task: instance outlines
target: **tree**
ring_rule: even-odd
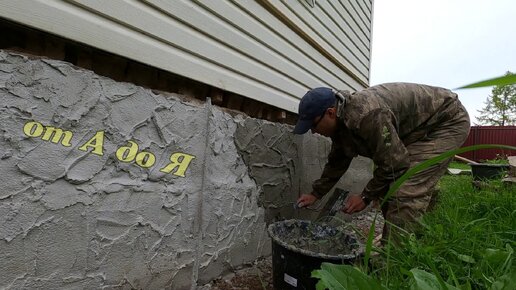
[[[483,109],[478,111],[481,115],[477,118],[480,124],[482,125],[505,126],[516,125],[516,84],[512,84],[508,85],[497,85],[493,88],[490,96],[488,96]],[[508,71],[505,76],[508,77],[512,77],[516,75]]]

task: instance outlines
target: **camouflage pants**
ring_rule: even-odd
[[[382,238],[384,242],[394,232],[397,227],[410,231],[414,230],[418,220],[424,213],[432,209],[435,204],[438,194],[437,183],[446,171],[451,159],[442,162],[417,173],[407,180],[399,189],[382,207],[382,212],[386,221],[383,230]],[[410,155],[410,166],[413,167],[422,162],[454,149],[460,148],[466,139],[469,133],[470,124],[469,117],[467,112],[460,102],[456,102],[452,117],[437,126],[421,137],[406,146]],[[416,131],[414,135],[419,134]]]

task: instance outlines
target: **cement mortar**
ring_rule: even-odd
[[[274,242],[286,249],[305,256],[323,259],[331,259],[335,261],[354,261],[361,252],[361,247],[354,233],[343,226],[336,227],[323,223],[316,223],[311,221],[295,220],[285,220],[269,225],[268,232]]]
[[[149,90],[127,83],[119,83],[60,61],[36,59],[0,50],[0,220],[0,288],[16,289],[25,288],[94,288],[189,289],[237,266],[271,254],[271,244],[265,228],[272,220],[290,218],[298,214],[290,205],[300,193],[310,191],[309,182],[319,175],[329,149],[328,140],[315,136],[295,136],[290,133],[292,127],[240,116],[233,117],[209,103],[198,105],[184,102],[173,96],[156,95]],[[50,127],[58,128],[73,135],[68,147],[63,139],[43,138]],[[169,172],[162,171],[171,163],[184,161],[189,155],[192,159],[181,175],[177,167]],[[132,154],[117,154],[129,148],[134,142],[139,148]],[[147,167],[136,164],[150,165],[149,153],[155,157],[155,162]],[[171,156],[175,153],[183,154],[172,162]],[[33,122],[32,132],[26,128],[27,122]],[[38,136],[37,127],[45,131]]]

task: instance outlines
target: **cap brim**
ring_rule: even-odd
[[[292,133],[297,134],[304,134],[309,131],[312,127],[313,125],[313,121],[311,120],[298,120],[298,121]]]

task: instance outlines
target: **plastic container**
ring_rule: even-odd
[[[318,280],[310,277],[313,270],[320,269],[322,263],[327,262],[339,264],[351,264],[363,253],[363,247],[352,233],[346,232],[344,230],[324,224],[317,224],[310,221],[302,220],[286,220],[270,224],[268,228],[268,232],[272,239],[272,253],[273,279],[274,289],[278,290],[299,289],[314,289]]]
[[[473,180],[478,181],[488,179],[494,179],[502,177],[505,173],[509,170],[510,166],[505,164],[490,164],[480,163],[478,164],[470,163],[472,170]]]

